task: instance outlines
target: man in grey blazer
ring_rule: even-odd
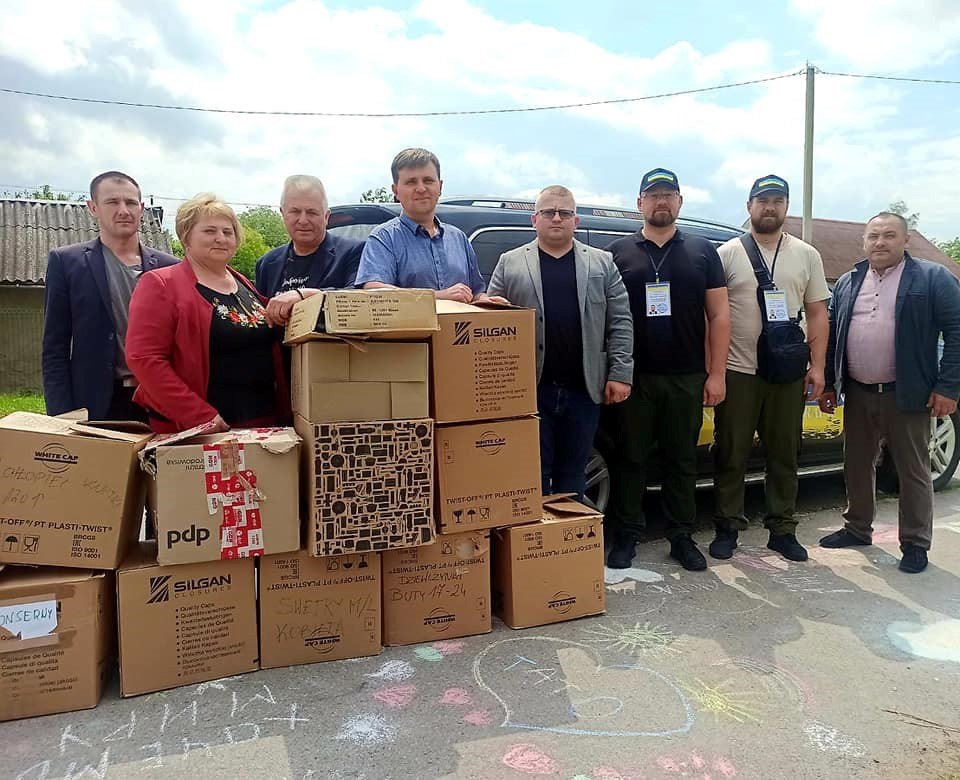
[[[540,191],[532,220],[538,239],[502,255],[488,285],[488,295],[506,297],[513,304],[536,309],[538,400],[543,493],[575,493],[582,499],[585,488],[585,472],[599,420],[601,404],[621,403],[629,396],[633,379],[633,325],[627,292],[610,254],[574,240],[578,220],[574,195],[566,188],[555,184]]]

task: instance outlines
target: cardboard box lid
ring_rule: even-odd
[[[569,493],[567,494],[554,494],[543,497],[543,522],[553,522],[577,518],[602,518],[604,514],[572,498],[577,494]]]
[[[487,301],[483,301],[469,304],[451,300],[439,299],[436,302],[436,308],[438,316],[462,314],[472,312],[474,313],[485,310],[492,311],[515,311],[524,310],[526,307],[517,306],[512,304],[501,304]]]
[[[12,590],[28,587],[54,585],[87,581],[100,577],[104,577],[106,573],[90,570],[53,567],[29,567],[9,566],[5,568],[0,565],[0,600],[4,599],[4,594]]]
[[[181,432],[153,437],[139,453],[141,468],[152,476],[156,476],[156,455],[159,450],[169,446],[193,444],[198,445],[232,442],[243,444],[257,444],[269,453],[281,455],[288,452],[300,443],[301,439],[294,429],[290,427],[235,429],[221,433],[210,433],[214,427],[211,421]]]
[[[148,439],[153,435],[148,426],[135,422],[115,422],[106,421],[88,422],[66,417],[55,417],[29,412],[14,412],[0,419],[0,430],[8,430],[46,434],[80,436],[126,442],[136,444]]]
[[[284,343],[290,345],[328,336],[326,321],[337,317],[344,306],[355,306],[358,301],[363,302],[365,298],[370,301],[402,298],[418,305],[426,296],[435,301],[435,290],[391,288],[364,290],[333,290],[320,292],[295,304],[285,328]],[[336,334],[363,338],[372,335],[402,339],[426,338],[440,329],[435,318],[429,326],[419,323],[411,327],[400,320],[395,328],[387,329],[355,328],[337,328],[333,330]]]

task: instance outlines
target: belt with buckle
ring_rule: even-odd
[[[868,392],[879,394],[892,392],[895,390],[896,382],[894,381],[882,383],[873,383],[869,384],[860,382],[856,380],[850,379],[851,383]]]

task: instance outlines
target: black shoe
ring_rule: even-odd
[[[798,562],[802,562],[808,560],[808,554],[806,549],[799,543],[794,534],[790,533],[786,534],[776,534],[771,532],[767,546],[770,549],[780,553],[787,559]]]
[[[671,541],[670,556],[679,562],[686,570],[693,571],[701,571],[706,570],[707,566],[706,560],[690,536],[685,535],[678,537]]]
[[[623,569],[630,568],[635,555],[636,545],[636,541],[631,538],[615,538],[607,559],[607,564],[610,568],[619,569]]]
[[[718,529],[714,539],[709,546],[709,553],[713,558],[726,560],[732,558],[733,550],[737,548],[738,534],[737,530]]]
[[[871,542],[866,541],[855,535],[845,529],[841,529],[821,538],[818,543],[821,547],[834,549],[852,546],[870,546]]]
[[[902,546],[903,556],[898,568],[903,572],[912,573],[921,573],[928,565],[927,551],[914,544],[907,543]]]

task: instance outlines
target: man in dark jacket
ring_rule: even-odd
[[[292,175],[285,180],[280,209],[285,227],[291,239],[290,244],[269,251],[256,262],[255,283],[260,293],[270,299],[267,308],[268,318],[275,323],[284,325],[294,304],[320,290],[349,288],[354,286],[364,242],[335,236],[327,232],[327,224],[330,214],[324,186],[319,178],[307,175]]]
[[[55,249],[49,253],[45,278],[45,302],[42,362],[45,401],[48,414],[55,415],[86,407],[90,419],[116,420],[145,419],[143,411],[131,402],[136,383],[126,364],[124,350],[129,302],[135,285],[142,272],[178,263],[177,257],[141,245],[138,233],[144,209],[139,184],[126,173],[109,171],[96,176],[91,183],[88,207],[98,221],[100,237],[92,241]]]
[[[868,221],[864,238],[866,257],[838,281],[830,305],[830,336],[826,366],[826,390],[819,401],[822,412],[833,413],[840,393],[844,394],[845,470],[848,500],[844,527],[820,539],[821,547],[834,548],[871,544],[875,513],[875,464],[881,440],[885,441],[896,468],[900,484],[899,533],[902,556],[899,569],[914,574],[926,569],[933,528],[933,495],[929,448],[931,417],[945,417],[956,411],[960,387],[960,283],[944,266],[911,257],[907,251],[908,225],[901,216],[883,211]],[[942,359],[938,359],[938,341],[942,332],[944,343]]]

